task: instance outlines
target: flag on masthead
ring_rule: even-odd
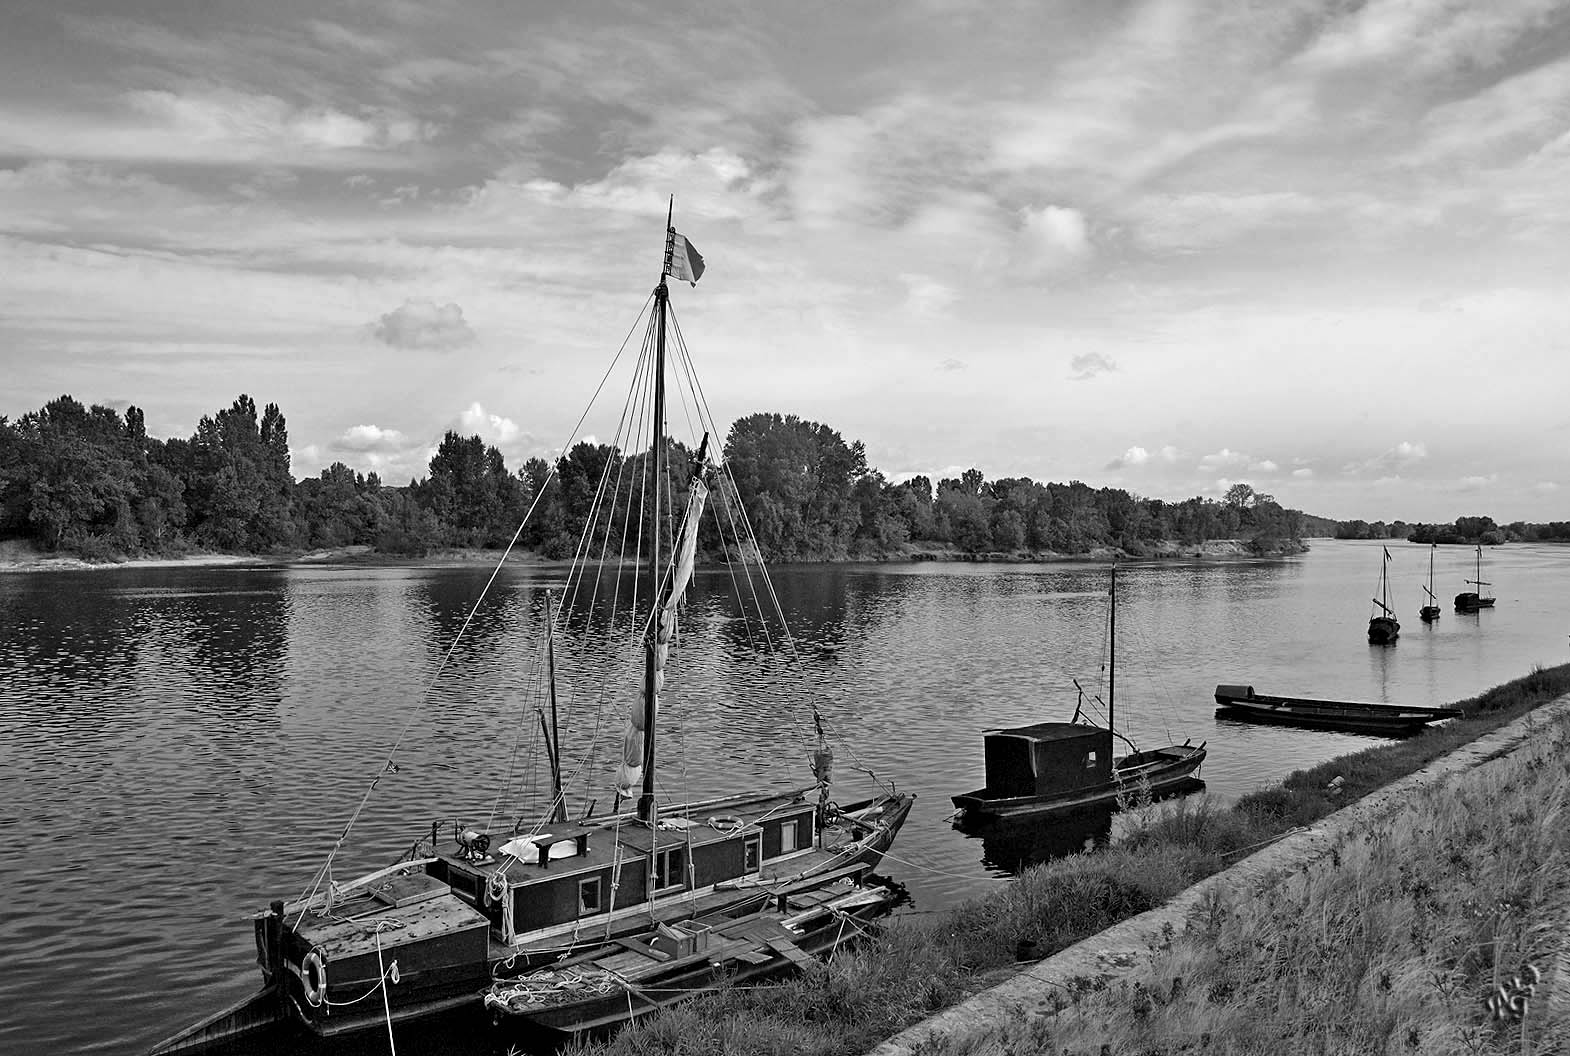
[[[674,228],[669,228],[664,273],[674,278],[687,281],[694,286],[703,273],[705,266],[703,258],[685,237],[677,233]]]

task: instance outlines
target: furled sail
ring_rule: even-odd
[[[693,575],[698,529],[709,490],[701,464],[689,488],[688,502],[675,549],[675,567],[664,601],[658,613],[654,647],[653,706],[644,698],[630,706],[628,722],[623,740],[623,754],[616,778],[618,799],[634,796],[643,779],[644,744],[646,708],[656,716],[666,660],[676,625],[676,610]],[[649,692],[645,682],[644,697]]]

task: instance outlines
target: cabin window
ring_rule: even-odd
[[[1085,769],[1093,769],[1096,767],[1098,754],[1096,751],[1091,751],[1086,754],[1085,761]]]
[[[602,910],[601,897],[601,880],[598,876],[579,880],[579,914],[590,914],[597,913]]]
[[[761,866],[762,852],[762,839],[761,834],[755,834],[746,838],[744,842],[744,872],[749,873],[758,872]]]
[[[657,890],[683,885],[685,880],[685,847],[675,847],[658,851],[656,857],[655,886]]]
[[[781,823],[780,830],[781,839],[780,850],[781,855],[797,850],[798,845],[797,838],[798,820],[789,820]]]

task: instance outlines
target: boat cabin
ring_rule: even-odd
[[[984,736],[984,748],[987,794],[992,797],[1038,796],[1065,793],[1112,781],[1112,736],[1109,730],[1077,723],[1045,722],[1027,726],[989,731]]]
[[[454,894],[489,917],[496,939],[511,946],[560,930],[573,931],[583,922],[619,913],[685,893],[703,894],[722,883],[765,874],[772,864],[812,850],[815,840],[815,806],[798,797],[782,804],[778,798],[737,814],[662,817],[657,831],[632,821],[620,825],[563,823],[530,837],[515,837],[484,856],[444,854],[428,866],[431,875],[450,886]]]

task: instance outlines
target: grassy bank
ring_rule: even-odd
[[[1280,787],[1255,792],[1225,810],[1202,801],[1185,801],[1174,809],[1143,812],[1129,837],[1114,847],[1037,867],[994,893],[932,919],[897,921],[876,939],[774,987],[723,990],[637,1024],[606,1040],[581,1043],[573,1052],[603,1056],[795,1053],[813,1056],[863,1052],[907,1026],[1012,973],[1018,948],[1043,957],[1163,902],[1201,878],[1221,870],[1253,848],[1311,822],[1570,691],[1570,665],[1541,669],[1459,704],[1465,717],[1417,738],[1371,748],[1289,776]],[[1163,1052],[1146,1046],[1111,1051]]]
[[[1055,1011],[1028,1024],[1008,1024],[980,1050],[989,1053],[1173,1053],[1195,1051],[1273,1056],[1307,1052],[1461,1054],[1563,1053],[1570,1044],[1570,1018],[1564,1014],[1566,926],[1570,924],[1570,833],[1564,811],[1570,791],[1570,719],[1562,718],[1507,758],[1416,793],[1396,813],[1340,836],[1330,853],[1265,892],[1244,888],[1205,898],[1182,932],[1155,952],[1148,969],[1113,986],[1058,996]],[[951,1049],[939,1044],[930,1056],[977,1052],[973,1045]]]

